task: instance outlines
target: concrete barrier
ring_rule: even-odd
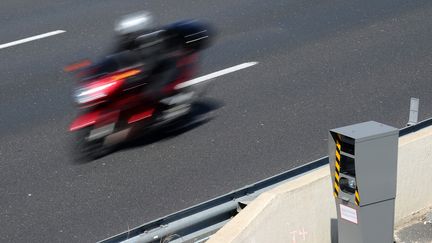
[[[273,242],[296,243],[317,242],[321,243],[332,242],[332,236],[336,236],[336,210],[332,191],[329,165],[325,165],[304,175],[262,194],[252,202],[220,230],[209,239],[207,243],[250,243]],[[396,225],[403,223],[404,219],[414,213],[432,205],[432,190],[430,186],[432,182],[432,125],[399,138],[397,193],[395,213],[395,219]]]

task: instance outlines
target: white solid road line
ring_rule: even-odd
[[[48,37],[55,35],[61,34],[67,32],[63,30],[57,30],[55,31],[49,32],[47,33],[34,36],[11,42],[3,44],[0,45],[0,49],[2,49],[13,46],[36,40]]]
[[[201,82],[215,78],[226,74],[241,70],[255,65],[259,63],[257,62],[249,62],[241,64],[228,68],[203,76],[193,79],[177,85],[174,89],[179,89],[187,87]]]

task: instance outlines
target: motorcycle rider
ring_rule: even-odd
[[[76,90],[75,99],[83,111],[71,125],[70,131],[80,131],[79,140],[84,153],[93,158],[102,156],[112,149],[118,142],[131,136],[130,131],[135,131],[135,122],[145,118],[147,111],[151,112],[149,123],[144,123],[142,127],[167,124],[190,110],[190,102],[193,95],[193,89],[175,90],[176,85],[192,78],[198,58],[197,53],[209,44],[210,30],[206,24],[196,21],[182,21],[160,27],[154,25],[152,15],[148,12],[138,12],[124,17],[117,22],[115,28],[117,35],[116,45],[112,53],[93,64],[88,61],[84,63],[75,64],[65,70],[75,71],[80,83]]]
[[[142,63],[142,69],[143,73],[142,78],[137,82],[145,82],[143,93],[146,98],[156,101],[170,95],[174,92],[174,85],[192,78],[195,68],[197,60],[197,52],[208,46],[210,39],[210,28],[203,23],[196,21],[182,21],[157,28],[154,24],[152,13],[145,11],[135,13],[129,14],[121,18],[116,24],[115,29],[118,40],[113,52],[127,52],[129,56],[138,56],[138,60]]]

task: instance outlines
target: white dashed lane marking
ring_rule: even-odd
[[[42,34],[26,38],[11,42],[3,44],[0,45],[0,49],[2,49],[13,46],[41,39],[56,35],[61,34],[67,32],[63,30],[55,30],[57,31],[53,31],[46,33]]]

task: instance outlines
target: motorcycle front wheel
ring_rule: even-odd
[[[76,139],[75,152],[79,160],[92,161],[108,155],[112,150],[111,146],[105,145],[105,137],[100,138],[91,140],[88,140],[93,127],[89,127],[80,130],[76,132]]]

